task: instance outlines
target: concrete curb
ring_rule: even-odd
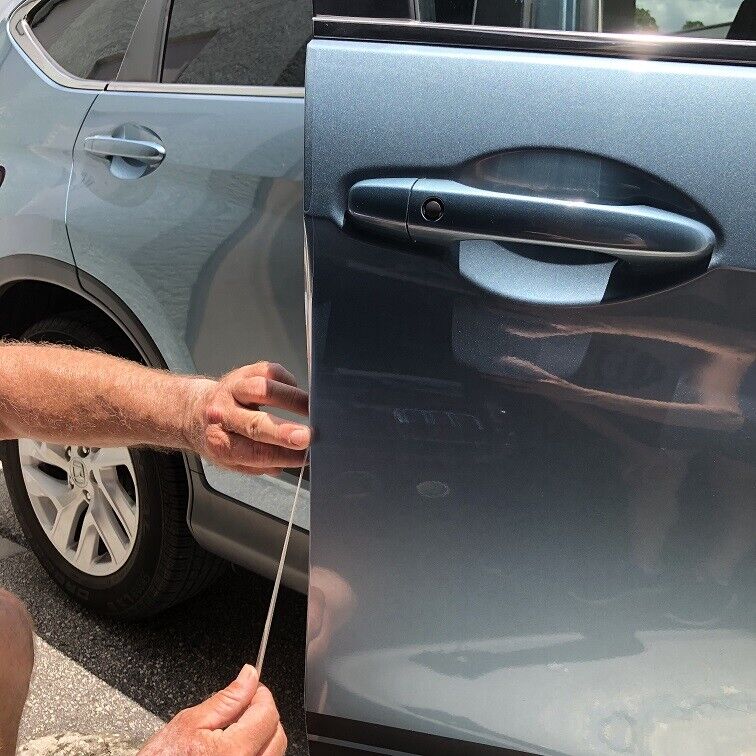
[[[91,754],[121,756],[132,753],[164,724],[161,720],[54,648],[40,638],[35,639],[35,669],[30,692],[20,729],[19,742],[29,756],[40,754],[73,754],[84,756]]]
[[[18,756],[136,756],[138,749],[134,744],[121,736],[84,735],[77,733],[65,733],[57,735],[51,735],[28,742],[19,749]]]

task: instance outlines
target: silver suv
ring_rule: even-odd
[[[286,364],[303,386],[307,381],[302,279],[303,84],[305,48],[311,32],[310,0],[241,3],[227,0],[34,0],[5,10],[0,55],[0,335],[99,349],[170,370],[218,375],[238,365],[264,358]],[[114,614],[136,616],[154,613],[198,591],[223,567],[219,555],[261,572],[272,571],[283,533],[282,517],[293,493],[291,480],[251,479],[222,471],[196,458],[141,449],[82,449],[24,441],[4,444],[4,469],[12,500],[31,547],[54,579],[81,602]],[[305,590],[308,504],[301,508],[286,577],[289,585]],[[73,517],[61,517],[84,458],[97,477],[91,500]]]

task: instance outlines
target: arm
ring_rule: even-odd
[[[295,386],[294,377],[278,364],[260,363],[235,370],[219,380],[186,376],[150,369],[117,357],[58,346],[0,343],[0,439],[31,437],[38,440],[98,447],[144,445],[192,451],[229,468],[251,473],[274,473],[283,467],[301,466],[311,436],[307,427],[258,410],[261,405],[307,414],[308,402],[306,393]]]

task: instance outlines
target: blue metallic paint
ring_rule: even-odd
[[[756,266],[754,198],[756,134],[749,128],[756,99],[756,71],[723,67],[387,44],[317,41],[309,49],[306,118],[306,217],[312,272],[312,415],[318,434],[313,450],[307,706],[313,727],[332,721],[355,722],[352,742],[360,743],[361,722],[385,726],[412,750],[412,732],[529,751],[569,753],[736,752],[750,743],[756,699],[756,645],[754,631],[756,491]],[[349,187],[366,178],[420,176],[465,180],[464,167],[495,153],[540,147],[577,151],[631,166],[688,196],[719,232],[709,271],[691,271],[684,281],[655,280],[639,293],[622,278],[611,303],[562,307],[547,296],[520,301],[460,275],[458,250],[434,251],[361,234],[344,223]],[[684,618],[706,606],[694,574],[727,567],[735,597],[710,623],[688,624]],[[663,576],[641,580],[630,566],[655,560],[665,565]],[[379,727],[370,746],[401,747],[381,740]],[[547,294],[550,281],[531,282]],[[565,286],[566,272],[551,287]]]
[[[72,147],[82,121],[95,96],[88,92],[73,92],[54,85],[35,71],[3,30],[0,36],[0,162],[6,170],[6,180],[0,192],[0,257],[32,252],[68,262],[73,260],[65,229],[65,204],[71,169]]]
[[[103,281],[139,316],[157,343],[171,369],[216,375],[262,356],[289,366],[304,386],[307,380],[302,292],[302,244],[301,195],[303,103],[301,99],[191,95],[167,93],[106,92],[100,95],[86,118],[74,150],[74,170],[69,197],[68,230],[79,269]],[[165,149],[165,159],[149,173],[141,172],[134,178],[114,173],[109,161],[85,151],[86,139],[116,133],[126,123],[133,132],[152,133]],[[287,518],[291,485],[275,479],[254,480],[204,464],[204,471],[212,487],[281,518]],[[307,529],[309,511],[306,499],[296,522]]]

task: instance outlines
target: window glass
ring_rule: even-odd
[[[80,78],[102,80],[115,79],[145,0],[47,0],[35,8],[29,21],[35,36],[50,55],[63,69]]]
[[[338,16],[388,18],[396,19],[405,18],[416,18],[418,0],[313,0],[314,10],[315,15],[331,15]],[[429,0],[421,0],[426,3]]]
[[[312,0],[177,0],[173,1],[162,81],[195,84],[283,86],[303,86],[306,44],[311,35]]]
[[[449,23],[565,30],[659,34],[722,39],[756,40],[756,0],[436,0],[423,19]]]

